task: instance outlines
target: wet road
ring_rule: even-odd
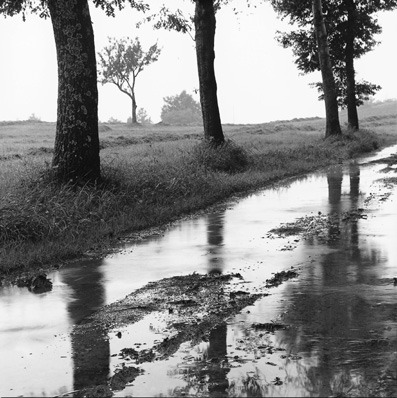
[[[248,396],[317,396],[345,394],[358,395],[385,387],[396,394],[397,342],[397,287],[392,284],[397,274],[397,220],[396,189],[376,180],[396,175],[394,171],[383,172],[384,164],[359,165],[369,160],[363,159],[357,163],[341,165],[261,191],[199,218],[180,222],[163,235],[146,238],[138,243],[124,245],[120,252],[102,259],[79,262],[49,275],[53,282],[53,291],[35,295],[25,288],[9,287],[0,288],[0,350],[3,364],[0,376],[0,396],[54,396],[82,388],[93,382],[103,384],[123,362],[117,354],[125,347],[146,348],[165,337],[161,314],[154,314],[122,330],[122,338],[99,333],[88,341],[72,341],[69,334],[76,323],[98,308],[121,298],[150,281],[188,273],[239,272],[246,281],[238,288],[249,291],[261,286],[275,272],[295,267],[299,269],[299,277],[270,290],[271,295],[258,300],[256,304],[212,330],[208,340],[197,345],[184,343],[175,355],[164,361],[142,364],[143,374],[116,395],[149,396],[157,395]],[[337,240],[323,241],[296,237],[278,238],[267,234],[273,227],[319,212],[340,218]],[[253,323],[281,322],[286,328],[273,333],[252,328]],[[367,217],[342,222],[343,213],[363,207]],[[82,360],[79,354],[82,346],[89,346],[97,359],[95,365]],[[376,155],[380,158],[397,151],[395,147]]]

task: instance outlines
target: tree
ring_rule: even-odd
[[[152,122],[151,118],[148,114],[146,110],[143,108],[139,108],[137,114],[138,123],[142,124],[143,125],[147,125],[152,124]]]
[[[363,80],[356,83],[355,76],[354,60],[372,50],[377,43],[374,39],[374,35],[381,32],[381,28],[372,14],[382,10],[390,10],[396,7],[397,0],[376,1],[358,0],[329,0],[323,3],[323,14],[328,35],[328,39],[336,86],[339,106],[347,108],[349,128],[359,129],[357,107],[382,87]],[[279,33],[278,39],[284,47],[291,47],[296,57],[296,64],[303,73],[309,73],[320,69],[311,13],[311,0],[294,1],[286,0],[271,0],[275,9],[283,16],[289,16],[291,23],[297,23],[298,29],[288,33]],[[319,99],[324,99],[322,83],[316,83],[312,85],[317,87],[321,94]]]
[[[32,2],[31,0],[0,0],[0,13],[11,16],[21,13],[24,20],[27,12],[38,13],[42,18],[51,17],[56,46],[58,67],[58,102],[55,147],[52,165],[56,178],[62,182],[84,183],[97,181],[100,177],[100,167],[97,106],[98,102],[96,61],[93,29],[87,0],[57,0]],[[124,0],[93,0],[95,6],[100,7],[109,15],[114,15],[115,9],[123,8]],[[130,5],[140,10],[146,10],[148,5],[129,0]]]
[[[47,2],[51,17],[56,45],[58,65],[58,101],[56,134],[53,167],[59,180],[76,182],[81,181],[94,181],[100,178],[99,138],[98,133],[98,100],[96,66],[94,39],[91,20],[87,1],[65,0],[55,0]]]
[[[199,80],[200,98],[203,120],[205,138],[216,146],[224,143],[224,136],[222,128],[218,104],[217,93],[217,86],[214,68],[214,63],[215,55],[214,46],[216,23],[214,4],[214,0],[195,0],[195,12],[194,19],[195,33],[196,51]]]
[[[324,96],[326,115],[326,137],[333,135],[341,135],[341,130],[339,120],[337,97],[336,90],[329,51],[329,48],[327,38],[327,34],[322,11],[322,0],[312,0],[312,4],[314,24],[317,41],[320,67],[322,76],[323,84]]]
[[[131,98],[132,106],[132,123],[137,124],[137,105],[135,91],[136,77],[143,71],[145,67],[158,60],[161,50],[157,44],[152,45],[147,52],[143,51],[141,44],[138,38],[132,40],[128,38],[119,39],[119,40],[109,38],[109,45],[103,49],[102,53],[98,53],[100,70],[99,73],[102,85],[108,83],[116,85],[119,90]]]
[[[163,99],[165,103],[162,108],[161,115],[162,121],[168,124],[188,124],[192,123],[199,124],[202,120],[201,113],[200,104],[193,99],[193,97],[184,90],[178,95],[165,97]]]
[[[193,0],[195,3],[195,8],[194,17],[186,18],[180,10],[173,12],[164,6],[157,15],[148,17],[147,20],[152,22],[155,17],[154,27],[158,29],[163,28],[170,30],[175,30],[184,33],[190,33],[193,23],[195,30],[194,38],[196,45],[196,52],[200,92],[200,99],[205,139],[212,145],[218,146],[224,142],[224,138],[219,109],[217,95],[217,87],[214,66],[215,53],[214,46],[216,23],[215,13],[222,3],[227,3],[229,0]]]

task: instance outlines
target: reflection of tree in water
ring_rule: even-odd
[[[391,305],[384,305],[377,310],[374,305],[378,289],[373,283],[384,261],[379,248],[374,248],[372,242],[365,239],[359,239],[360,223],[371,222],[355,217],[343,220],[343,212],[357,211],[359,195],[360,172],[358,166],[352,165],[349,170],[350,182],[350,190],[348,198],[342,202],[342,168],[334,168],[327,176],[329,192],[329,212],[336,215],[339,222],[340,236],[328,246],[333,249],[322,256],[320,264],[315,263],[307,270],[307,277],[299,283],[286,285],[285,294],[292,298],[294,306],[284,317],[284,323],[295,325],[290,330],[277,332],[279,340],[295,351],[318,359],[318,364],[301,368],[298,373],[303,388],[313,394],[327,395],[351,392],[365,392],[363,381],[376,379],[389,353],[395,349],[397,341],[396,336],[392,341],[383,339],[385,321],[391,317],[393,309]]]
[[[360,169],[357,163],[351,163],[349,167],[350,187],[350,195],[351,205],[352,209],[357,208],[360,192],[359,186],[360,184]],[[357,255],[359,255],[358,244],[359,244],[358,227],[358,219],[352,219],[350,225],[351,225],[350,232],[350,238],[349,240],[351,245],[351,249],[355,251]]]
[[[340,221],[342,213],[342,205],[341,200],[342,192],[343,174],[343,170],[342,165],[337,165],[330,168],[327,173],[328,193],[328,202],[329,214],[334,220],[330,225],[328,229],[328,236],[329,236],[331,245],[333,245],[334,237],[340,235]],[[335,218],[338,220],[336,222]]]
[[[330,213],[339,213],[341,206],[342,185],[343,179],[343,172],[342,165],[336,165],[328,170],[327,174],[328,192],[328,200]]]
[[[93,385],[106,384],[109,373],[109,360],[110,352],[109,343],[106,333],[99,329],[94,328],[86,332],[73,334],[72,339],[73,362],[74,368],[74,389],[77,390],[88,387]],[[72,289],[74,300],[69,302],[68,307],[69,315],[74,324],[80,323],[83,318],[98,309],[105,304],[105,293],[103,283],[103,276],[100,270],[100,265],[96,261],[91,267],[90,264],[73,268],[70,272],[64,274],[63,281]]]
[[[181,376],[186,383],[186,386],[177,388],[173,390],[168,391],[168,396],[183,395],[196,395],[198,394],[213,397],[220,397],[225,396],[229,385],[227,377],[229,370],[226,357],[227,353],[227,324],[224,323],[211,330],[208,338],[208,342],[203,349],[198,349],[194,359],[192,358],[182,366],[178,366],[172,374]]]
[[[223,253],[222,253],[224,234],[224,212],[217,212],[208,214],[207,219],[207,242],[209,250],[208,267],[208,273],[213,274],[222,273],[224,268],[223,259]]]
[[[227,374],[229,370],[227,366],[223,366],[228,363],[226,358],[227,352],[227,324],[223,323],[212,329],[209,334],[208,341],[204,350],[199,349],[194,360],[175,370],[175,374],[180,374],[182,370],[182,376],[186,383],[185,387],[169,391],[169,395],[193,394],[204,394],[211,397],[224,396],[228,386]],[[224,268],[222,248],[223,250],[224,230],[224,211],[220,212],[209,213],[207,217],[207,234],[208,256],[208,274],[221,274]]]
[[[269,392],[269,384],[265,383],[261,380],[262,374],[262,370],[256,368],[255,371],[248,372],[242,377],[238,384],[233,381],[230,383],[230,387],[228,390],[228,395],[231,396],[258,397],[268,396]]]

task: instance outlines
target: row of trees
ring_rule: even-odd
[[[320,98],[325,100],[327,112],[330,116],[327,125],[326,134],[338,134],[340,130],[336,119],[337,107],[347,107],[348,121],[349,128],[358,129],[359,125],[357,107],[382,87],[366,81],[356,82],[354,61],[373,49],[377,43],[373,36],[382,31],[375,16],[377,12],[397,8],[397,0],[328,0],[324,1],[304,0],[299,1],[281,0],[270,0],[274,8],[283,17],[288,19],[297,29],[287,33],[278,32],[278,40],[285,48],[292,48],[293,52],[296,57],[296,65],[301,72],[308,73],[318,70],[322,72],[323,81],[313,84],[321,93]],[[330,99],[336,96],[336,104],[334,99]]]
[[[98,135],[98,102],[96,57],[91,19],[87,0],[39,0],[35,2],[28,0],[0,0],[0,13],[11,16],[22,12],[23,17],[29,11],[51,18],[57,51],[58,71],[58,98],[57,121],[53,167],[59,180],[76,182],[97,181],[100,177],[99,140]],[[294,48],[298,65],[305,71],[320,69],[322,74],[322,83],[317,86],[323,91],[326,110],[326,136],[340,134],[338,114],[338,95],[347,97],[341,102],[347,104],[349,113],[359,104],[361,91],[357,94],[357,86],[354,81],[354,69],[353,60],[371,49],[375,43],[372,35],[381,31],[373,14],[380,10],[389,10],[397,7],[397,0],[326,0],[323,5],[321,0],[270,0],[275,10],[298,25],[299,30],[290,34],[281,35],[281,41],[285,46]],[[195,15],[186,19],[180,11],[171,12],[164,6],[158,14],[148,17],[157,19],[154,27],[172,29],[187,33],[194,29],[199,80],[200,99],[205,138],[212,145],[217,146],[225,142],[219,112],[216,80],[214,70],[214,42],[216,26],[216,11],[232,0],[193,0],[195,4]],[[138,10],[145,11],[149,9],[148,4],[133,0],[93,0],[94,5],[101,8],[110,16],[114,16],[115,10],[123,8],[126,3]],[[161,53],[155,44],[149,50],[146,59],[139,45],[131,54],[140,53],[143,60],[135,70],[128,71],[133,75],[132,85],[141,70]],[[106,55],[122,68],[127,61],[120,56],[127,43],[110,42]],[[102,82],[110,82],[122,88],[128,79],[114,79],[105,59],[100,57]],[[358,128],[358,122],[353,122],[354,116],[348,118],[353,128]],[[132,107],[136,109],[136,101],[132,94]],[[378,88],[370,85],[369,92]],[[335,84],[335,75],[339,85]]]

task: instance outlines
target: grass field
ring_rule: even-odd
[[[200,126],[172,126],[158,125],[133,127],[122,124],[100,124],[100,133],[102,172],[105,181],[96,187],[57,186],[49,176],[55,128],[55,123],[33,122],[0,122],[0,273],[34,269],[81,255],[88,250],[97,250],[112,244],[117,237],[125,233],[163,224],[227,198],[234,194],[261,187],[283,178],[312,170],[397,142],[397,100],[378,104],[372,104],[360,108],[361,131],[353,134],[346,131],[341,140],[323,140],[325,120],[318,118],[298,119],[253,125],[225,125],[224,130],[229,142],[219,153],[210,149],[202,143],[203,130]],[[342,112],[341,117],[342,124],[346,118]]]

